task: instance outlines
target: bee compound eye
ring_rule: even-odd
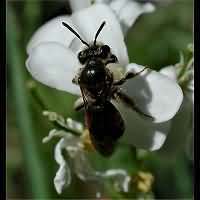
[[[110,51],[110,47],[108,45],[104,45],[100,47],[100,54],[102,58],[106,58],[108,54]]]
[[[82,51],[78,53],[78,59],[82,65],[83,64],[84,64],[86,60],[86,55],[84,51]]]
[[[102,47],[103,51],[107,52],[108,54],[110,51],[110,47],[107,45],[103,45]]]
[[[111,55],[111,57],[110,58],[113,63],[116,63],[118,60],[116,56],[115,55]]]

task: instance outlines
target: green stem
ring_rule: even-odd
[[[37,87],[34,81],[30,81],[29,83],[28,81],[28,87],[33,98],[40,107],[42,111],[45,110],[49,110],[47,104],[46,106],[42,99],[37,90]]]
[[[48,106],[46,106],[41,97],[37,89],[37,87],[34,82],[29,82],[29,86],[30,92],[33,98],[41,108],[42,111],[49,111]],[[67,132],[69,132],[75,135],[79,136],[83,133],[79,131],[78,130],[74,129],[71,128],[66,125],[67,126],[63,126],[62,123],[61,125],[57,119],[53,120],[50,120],[51,123],[52,121],[52,123],[56,128],[61,129]]]
[[[24,70],[25,66],[24,61],[22,58],[23,56],[21,52],[19,42],[21,37],[19,28],[17,25],[16,17],[12,7],[8,7],[7,11],[8,15],[8,25],[9,23],[7,34],[7,38],[8,50],[9,54],[8,63],[10,68],[11,84],[12,88],[13,100],[15,105],[16,113],[17,124],[19,128],[19,136],[22,142],[24,150],[23,150],[26,162],[26,168],[29,178],[31,186],[28,188],[32,188],[33,196],[35,198],[45,198],[49,197],[47,188],[50,182],[46,180],[45,172],[39,150],[36,144],[35,132],[32,121],[29,106],[29,101],[27,96],[27,92],[25,86],[25,77]]]
[[[41,1],[37,0],[33,1],[27,1],[29,0],[25,1],[24,5],[23,22],[26,26],[25,27],[25,32],[21,34],[23,34],[23,39],[26,43],[28,41],[30,36],[36,28],[40,19],[41,11]]]

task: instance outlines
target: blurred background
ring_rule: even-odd
[[[84,183],[74,176],[71,184],[69,188],[65,189],[62,195],[57,195],[53,183],[53,179],[58,167],[54,160],[53,154],[56,140],[46,144],[42,144],[42,138],[46,136],[49,130],[54,127],[42,116],[42,103],[37,102],[29,86],[34,83],[40,96],[46,107],[50,110],[83,122],[83,115],[73,111],[73,103],[76,98],[68,93],[58,91],[47,87],[37,82],[33,82],[25,67],[25,61],[27,57],[26,50],[26,46],[28,41],[36,29],[50,19],[59,15],[72,13],[68,2],[64,0],[60,1],[28,1],[11,1],[9,0],[7,4],[7,118],[7,195],[8,199],[37,198],[94,198],[97,185],[88,182]],[[168,3],[164,3],[164,0],[160,0],[154,13],[144,15],[138,19],[135,25],[128,33],[126,39],[130,61],[140,64],[149,66],[157,70],[165,66],[179,62],[179,52],[185,49],[188,43],[193,42],[193,4],[192,0],[173,0]],[[176,159],[164,158],[155,152],[150,153],[145,160],[145,168],[152,172],[155,180],[152,191],[155,199],[193,198],[193,161],[187,158],[184,148],[177,153]],[[96,155],[92,157],[95,165],[101,169],[100,163],[106,162],[108,167],[113,166],[117,167],[123,162],[126,168],[136,167],[134,161],[130,159],[131,154],[128,149],[122,148],[108,161]],[[108,198],[118,197],[108,188],[104,191]]]

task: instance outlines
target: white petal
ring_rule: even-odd
[[[132,145],[138,148],[145,149],[152,151],[157,150],[161,148],[165,141],[170,128],[170,124],[169,122],[159,123],[154,123],[150,121],[144,119],[139,116],[128,108],[125,107],[120,104],[118,104],[114,103],[122,115],[123,118],[125,123],[125,130],[124,134],[121,139],[121,142]]]
[[[95,3],[103,3],[108,4],[114,0],[95,0]]]
[[[82,1],[78,0],[69,0],[69,2],[73,13],[74,12],[80,10],[84,8],[86,8],[90,6],[91,4],[91,0],[80,0]]]
[[[71,160],[72,166],[73,164],[73,169],[76,174],[80,179],[84,181],[89,180],[97,180],[96,172],[95,171],[90,164],[90,163],[87,157],[86,158],[86,153],[84,152],[82,144],[80,140],[80,137],[77,137],[71,134],[67,134],[65,137],[65,148]]]
[[[112,179],[114,183],[115,187],[116,185],[118,190],[119,189],[120,191],[127,192],[129,191],[129,186],[131,179],[131,178],[127,173],[125,170],[121,169],[110,169],[103,172],[99,172],[99,176],[108,179]]]
[[[175,81],[177,81],[177,76],[175,68],[172,64],[171,66],[168,66],[161,69],[160,72],[161,74],[165,75]]]
[[[60,194],[62,193],[63,188],[69,186],[69,185],[71,182],[71,173],[69,167],[62,154],[62,150],[64,149],[66,144],[65,145],[65,140],[62,138],[58,143],[55,148],[55,159],[58,164],[59,164],[59,168],[54,179],[54,184],[57,192]]]
[[[178,84],[158,72],[149,69],[144,71],[140,74],[134,78],[130,79],[122,86],[126,94],[130,96],[141,111],[153,117],[154,118],[154,122],[158,123],[170,120],[176,114],[179,109],[183,99],[182,91]],[[140,71],[145,67],[132,63],[127,66],[127,71],[131,71],[135,73]]]
[[[95,3],[103,3],[108,5],[114,12],[118,19],[120,23],[124,33],[126,33],[128,29],[129,28],[133,25],[139,16],[145,13],[153,12],[155,10],[155,6],[153,4],[149,3],[140,3],[130,0],[95,0]],[[72,8],[73,11],[77,11],[83,9],[83,8],[87,8],[92,5],[91,2],[91,0],[81,0],[83,1],[75,0],[70,0],[70,4]]]
[[[119,61],[119,62],[122,66],[126,66],[128,63],[128,56],[127,51],[120,25],[117,20],[117,19],[112,11],[108,6],[102,4],[98,4],[90,7],[86,9],[84,9],[79,12],[75,12],[72,16],[72,20],[76,26],[79,31],[79,32],[88,43],[92,43],[94,39],[96,33],[98,29],[103,21],[107,21],[105,26],[101,32],[98,37],[97,42],[101,42],[110,46],[112,51],[117,57]]]
[[[175,157],[182,151],[184,151],[188,136],[192,134],[193,131],[192,126],[193,121],[192,118],[192,105],[190,101],[186,98],[184,98],[183,102],[179,111],[176,115],[172,120],[170,120],[171,125],[170,126],[169,134],[165,143],[163,147],[159,152],[162,158],[164,156],[177,158]]]
[[[68,134],[65,137],[65,144],[66,144],[65,148],[68,153],[69,157],[72,159],[73,159],[77,156],[77,152],[79,152],[79,151],[82,146],[81,142],[80,141],[80,137],[74,136],[76,135]]]
[[[42,141],[44,143],[45,143],[49,142],[52,138],[57,137],[65,137],[67,134],[68,133],[62,130],[59,130],[59,131],[55,129],[51,129],[53,130],[50,130],[48,136],[44,137]]]
[[[126,33],[128,29],[129,28],[133,25],[139,16],[145,13],[153,12],[155,9],[155,7],[150,3],[140,4],[142,3],[135,2],[131,0],[113,0],[110,5],[110,6],[114,11],[119,20],[122,27],[124,33]]]
[[[32,37],[29,42],[27,46],[27,53],[30,54],[31,50],[42,42],[56,42],[60,44],[65,45],[67,48],[71,44],[73,40],[76,36],[72,33],[65,27],[62,24],[63,21],[67,23],[74,28],[70,18],[66,14],[65,16],[61,16],[54,18],[46,23],[37,30]]]
[[[78,86],[72,84],[72,80],[79,68],[80,67],[76,55],[72,53],[73,52],[66,48],[64,46],[54,42],[50,42],[46,43],[42,43],[32,50],[32,51],[28,59],[27,58],[26,65],[28,70],[35,79],[48,86],[61,90],[69,92],[73,94],[80,95],[80,91]]]
[[[77,130],[81,132],[83,131],[83,124],[77,121],[70,119],[72,118],[67,118],[66,121],[69,128]]]
[[[86,155],[86,151],[85,153],[82,149],[79,149],[76,153],[76,154],[72,160],[73,166],[73,168],[76,174],[82,181],[93,180],[93,181],[95,180],[97,181],[99,177],[97,177],[96,172],[92,167],[89,160]]]

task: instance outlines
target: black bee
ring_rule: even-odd
[[[127,80],[136,76],[146,69],[145,67],[141,72],[135,73],[130,72],[125,74],[124,77],[119,80],[114,80],[114,76],[111,70],[106,66],[110,63],[117,63],[118,61],[117,57],[113,54],[109,46],[101,43],[97,43],[97,38],[99,34],[105,25],[105,20],[100,26],[96,33],[94,41],[92,44],[89,44],[82,39],[79,34],[72,29],[69,25],[63,22],[61,23],[79,38],[81,42],[87,46],[86,48],[78,53],[78,60],[83,66],[72,82],[79,85],[82,95],[81,101],[77,101],[75,105],[75,110],[80,110],[81,108],[85,108],[85,115],[86,125],[89,130],[91,140],[95,148],[101,155],[105,156],[109,156],[113,153],[116,142],[123,134],[125,127],[124,122],[119,112],[111,102],[112,99],[119,99],[128,106],[140,114],[145,116],[150,117],[150,116],[143,113],[138,109],[132,99],[124,93],[123,93],[119,87],[121,85]]]

